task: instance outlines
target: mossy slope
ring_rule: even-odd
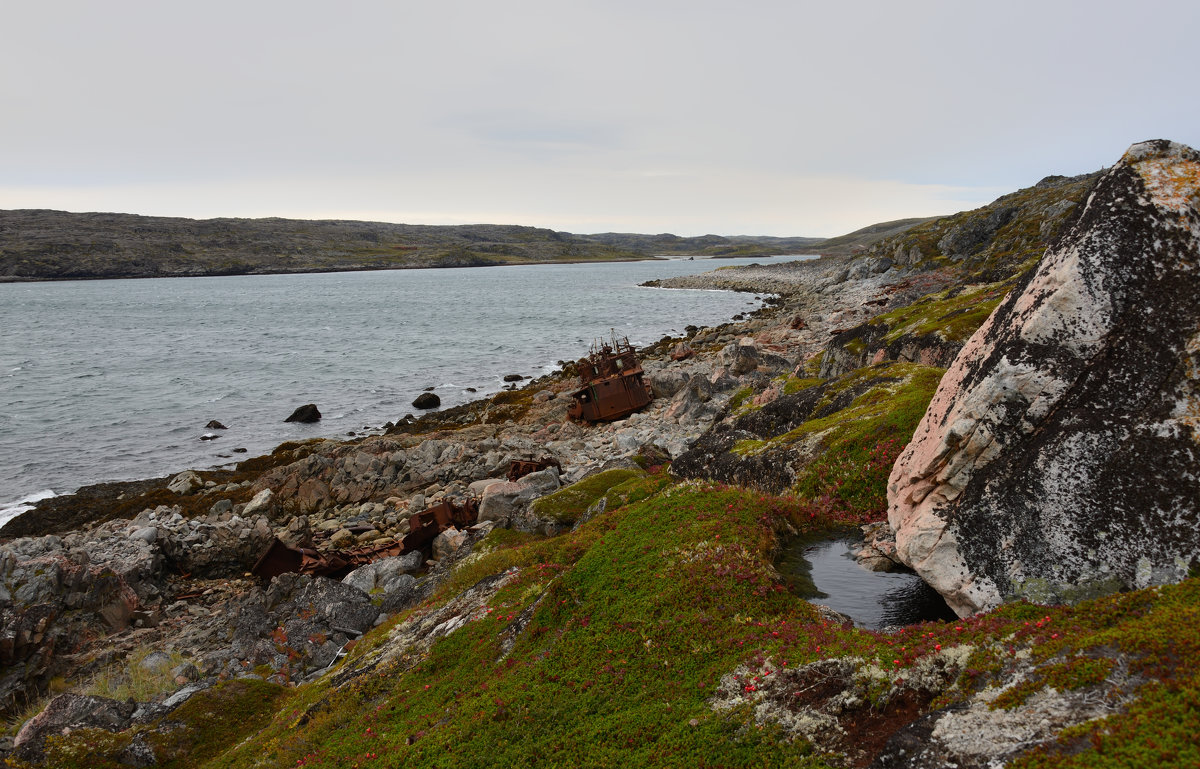
[[[1005,688],[993,707],[1015,709],[1052,687],[1107,704],[1108,716],[1071,727],[1019,757],[1016,766],[1180,766],[1196,760],[1192,735],[1200,726],[1200,580],[1091,601],[1072,609],[1010,604],[993,613],[953,623],[924,623],[890,636],[832,624],[787,590],[771,563],[781,529],[813,534],[848,522],[836,509],[818,510],[796,497],[779,497],[701,482],[672,483],[663,474],[626,480],[630,503],[601,513],[574,532],[555,538],[514,537],[465,562],[456,576],[428,604],[381,627],[365,637],[339,670],[348,672],[382,649],[392,653],[391,663],[333,676],[291,692],[252,680],[234,682],[195,698],[169,718],[182,726],[113,735],[89,730],[51,741],[53,766],[107,768],[139,732],[167,767],[261,767],[690,766],[843,766],[848,759],[824,754],[795,730],[794,717],[831,700],[838,692],[773,701],[765,679],[823,660],[844,660],[865,687],[862,700],[841,715],[846,748],[860,739],[876,750],[921,713],[969,701],[988,685]],[[473,585],[507,572],[507,581],[476,614],[425,651],[397,646],[403,629]],[[900,708],[930,666],[947,671],[949,686],[928,692],[922,710]],[[744,704],[719,710],[713,704],[735,669],[749,671],[736,689]],[[855,753],[851,764],[864,765],[871,755]]]

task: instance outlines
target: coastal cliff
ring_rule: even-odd
[[[657,398],[645,410],[611,424],[581,425],[564,419],[573,377],[567,372],[352,440],[291,443],[228,470],[201,470],[51,499],[4,527],[0,556],[0,703],[15,726],[10,765],[72,767],[480,766],[485,765],[915,767],[1181,766],[1200,760],[1192,737],[1200,726],[1194,683],[1200,672],[1200,581],[1178,566],[1195,536],[1193,478],[1153,464],[1191,442],[1195,321],[1189,270],[1197,263],[1195,152],[1153,141],[1133,148],[1107,175],[1047,180],[972,212],[876,231],[874,245],[841,257],[734,269],[663,284],[769,291],[780,298],[754,318],[667,339],[638,352]],[[868,529],[858,557],[875,568],[900,570],[927,525],[955,526],[964,562],[998,587],[1038,563],[1003,539],[1061,541],[1060,533],[1091,528],[1111,498],[1110,521],[1160,524],[1119,536],[1134,565],[1129,579],[1097,583],[1081,571],[1053,573],[1054,591],[1000,591],[1001,605],[965,606],[958,592],[927,576],[966,617],[870,631],[790,591],[778,557],[784,545]],[[438,538],[428,560],[406,557],[377,562],[340,581],[284,575],[262,584],[244,574],[271,538],[322,549],[396,541],[428,505],[479,497],[482,525]],[[941,473],[969,442],[938,430],[967,413],[1013,438],[1005,451],[969,453],[972,477],[949,510]],[[1018,384],[1070,381],[1041,395],[1014,385],[999,405],[967,408],[981,383],[1025,360],[1031,368]],[[1111,423],[1138,440],[1078,440],[1113,452],[1069,453],[1053,440]],[[1081,470],[1104,466],[1097,483],[1046,484],[1044,472],[1064,457]],[[513,482],[500,482],[509,461],[545,455],[560,463]],[[1150,463],[1136,479],[1114,470],[1134,453]],[[1035,345],[1044,356],[1015,359],[1012,344]],[[1144,484],[1178,492],[1167,509]],[[913,530],[907,510],[932,499]],[[1000,558],[975,559],[989,544]]]

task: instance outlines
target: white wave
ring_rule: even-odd
[[[13,502],[0,503],[0,527],[14,518],[34,508],[34,504],[39,501],[57,496],[55,492],[49,489],[45,489],[31,494]]]

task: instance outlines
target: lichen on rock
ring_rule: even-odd
[[[1046,602],[1068,601],[1116,588],[1130,588],[1181,580],[1200,556],[1197,503],[1200,498],[1200,462],[1193,428],[1197,421],[1196,341],[1200,323],[1200,154],[1184,145],[1155,140],[1136,145],[1100,179],[1083,208],[1038,265],[968,341],[946,375],[912,441],[895,464],[889,482],[889,521],[897,533],[897,555],[936,588],[961,616],[989,608],[1013,596]]]

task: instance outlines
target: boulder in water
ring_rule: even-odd
[[[296,409],[284,422],[314,423],[318,421],[323,417],[315,404],[306,404]]]
[[[434,393],[428,392],[424,392],[412,402],[412,406],[419,409],[431,409],[439,407],[441,404],[440,397]]]

